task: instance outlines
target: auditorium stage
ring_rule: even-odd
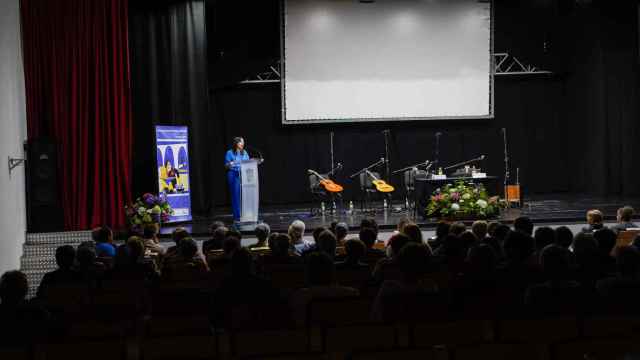
[[[522,208],[510,208],[503,211],[500,217],[495,219],[508,224],[512,223],[518,216],[528,216],[537,224],[562,224],[584,223],[586,211],[590,209],[598,209],[603,212],[607,221],[615,221],[617,208],[628,205],[640,210],[640,198],[593,197],[585,196],[558,195],[548,196],[532,196],[524,202]],[[345,222],[354,230],[358,230],[360,221],[365,217],[374,217],[382,230],[394,229],[401,218],[408,217],[424,228],[434,228],[438,220],[434,218],[424,218],[419,215],[415,217],[406,211],[398,210],[402,204],[394,202],[391,210],[382,211],[382,203],[376,204],[379,210],[373,213],[360,211],[357,205],[353,214],[348,214],[343,211],[336,214],[328,213],[324,216],[312,216],[310,210],[311,204],[298,204],[286,206],[262,206],[260,219],[271,226],[272,231],[285,232],[291,222],[297,219],[304,221],[309,231],[322,226],[328,227],[333,221],[340,221]],[[189,223],[178,225],[163,226],[161,234],[165,237],[178,226],[184,226],[196,237],[207,237],[209,225],[216,220],[222,221],[226,224],[231,224],[232,220],[229,208],[221,208],[216,211],[216,215],[212,217],[200,217]],[[239,229],[244,233],[248,234],[253,231],[250,227]]]

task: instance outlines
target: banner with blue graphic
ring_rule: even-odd
[[[156,139],[159,192],[166,195],[169,203],[175,212],[170,218],[169,223],[174,222],[190,221],[192,218],[189,179],[188,136],[188,127],[184,126],[156,126]]]

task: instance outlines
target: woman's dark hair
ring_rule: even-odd
[[[232,146],[233,150],[237,150],[237,148],[238,144],[244,142],[244,139],[241,137],[234,137],[233,139]]]

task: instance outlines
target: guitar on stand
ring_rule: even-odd
[[[343,186],[340,185],[336,183],[332,180],[324,176],[313,170],[309,169],[307,171],[309,175],[314,175],[319,178],[319,183],[327,192],[334,193],[340,193],[344,190]]]
[[[390,193],[396,190],[395,189],[395,188],[387,183],[386,181],[380,179],[374,174],[370,171],[369,170],[365,170],[367,175],[371,178],[372,183],[376,189],[378,191],[382,193]]]
[[[521,190],[519,180],[519,168],[517,168],[517,173],[516,184],[514,185],[509,184],[510,182],[510,172],[508,151],[507,142],[507,133],[506,128],[502,128],[504,147],[504,161],[505,165],[504,188],[504,193],[505,199],[509,205],[515,205],[521,208]]]

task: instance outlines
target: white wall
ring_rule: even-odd
[[[9,270],[19,268],[22,246],[25,240],[26,224],[24,167],[17,167],[10,176],[7,167],[8,157],[23,158],[23,143],[26,138],[26,122],[24,78],[20,34],[20,23],[19,0],[1,0],[0,5],[0,273]]]

